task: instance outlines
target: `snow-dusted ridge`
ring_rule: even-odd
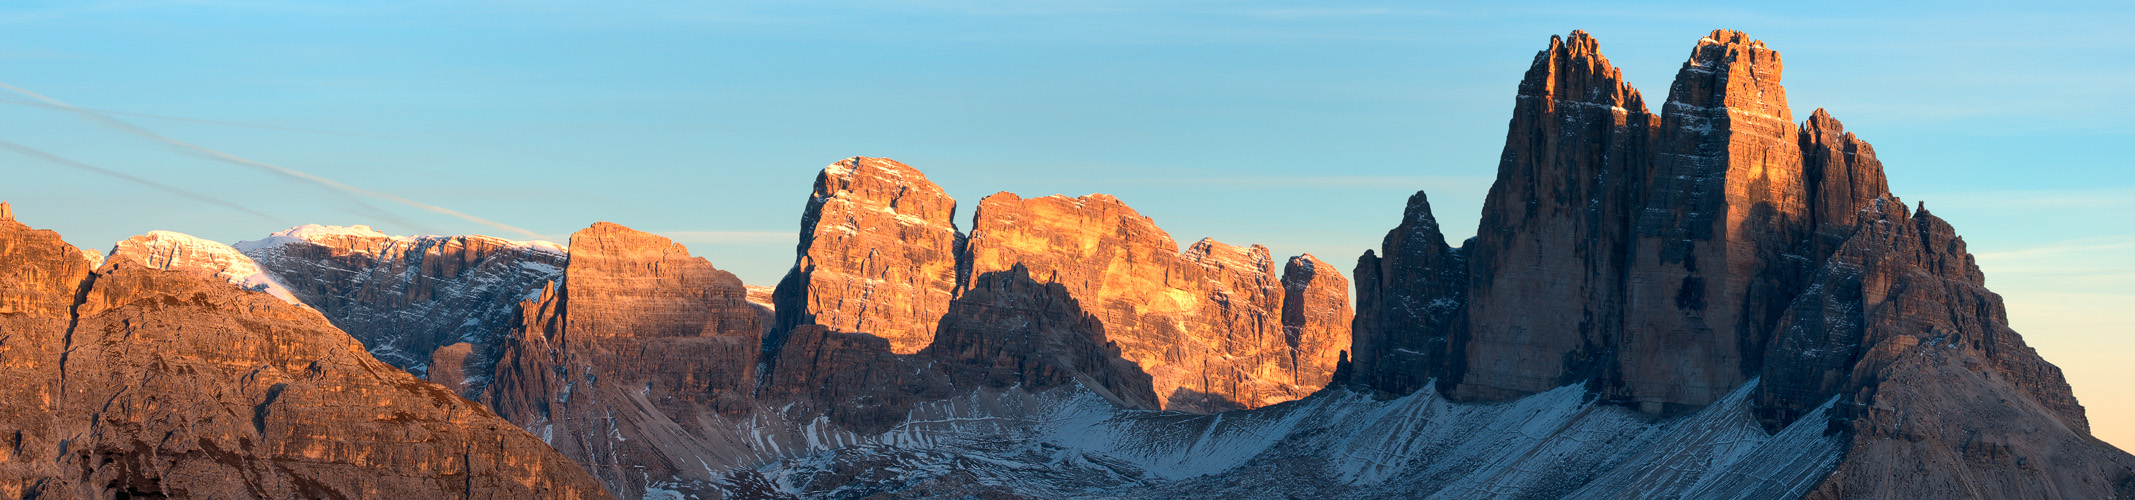
[[[304,305],[276,276],[260,267],[253,259],[231,246],[181,233],[170,231],[157,230],[116,243],[108,260],[112,263],[126,262],[156,269],[175,270],[194,270],[208,273],[249,290],[267,293],[290,304]]]
[[[404,236],[390,235],[377,231],[366,225],[343,226],[308,224],[279,231],[259,240],[242,241],[232,245],[237,250],[248,253],[267,248],[297,243],[307,243],[338,247],[339,242],[352,239],[377,239],[405,243],[411,243],[424,238],[447,238],[447,236]],[[564,245],[544,240],[523,241],[478,235],[467,235],[466,238],[479,238],[501,243],[505,246],[520,247],[564,253],[567,249]]]

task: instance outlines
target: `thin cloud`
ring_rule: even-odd
[[[201,119],[90,108],[73,107],[73,110],[86,111],[108,115],[117,115],[235,127],[298,132],[326,135],[357,137],[374,137],[369,135],[303,128]],[[68,110],[69,107],[42,102],[7,99],[0,99],[0,103],[64,110]]]
[[[1163,184],[1190,187],[1238,187],[1291,188],[1308,187],[1411,191],[1421,188],[1469,188],[1479,186],[1486,188],[1495,178],[1480,176],[1223,176],[1219,177],[1147,178],[1118,178],[1101,180],[1109,183],[1128,184]]]
[[[357,187],[294,169],[248,159],[160,135],[146,129],[57,100],[16,86],[0,83],[0,87],[75,113],[103,125],[164,143],[181,151],[212,160],[254,168],[295,180],[313,183],[341,193],[378,198],[488,226],[536,239],[550,239],[545,235],[438,206],[426,204],[390,194]],[[366,206],[362,201],[350,200]]]
[[[184,198],[227,208],[268,219],[276,219],[273,216],[209,196],[104,168],[58,156],[45,151],[10,141],[0,140],[0,149],[5,149],[18,154],[54,164],[92,172],[131,182]]]
[[[666,231],[655,233],[679,242],[715,244],[732,243],[776,243],[797,241],[798,236],[796,232],[773,231]]]
[[[2124,255],[2126,250],[2135,250],[2135,236],[2113,236],[2075,240],[2015,250],[1977,253],[1974,257],[1983,261],[2002,261],[2041,257],[2065,257],[2071,254],[2082,254],[2090,252],[2113,251],[2111,255]]]

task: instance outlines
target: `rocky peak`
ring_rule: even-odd
[[[1806,195],[1811,201],[1811,215],[1821,238],[1826,239],[1842,231],[1824,226],[1852,227],[1855,214],[1880,197],[1889,193],[1882,167],[1870,145],[1844,130],[1843,125],[1821,108],[1817,108],[1801,126],[1798,135],[1803,158]],[[1819,255],[1829,254],[1833,242],[1820,242]]]
[[[568,330],[580,338],[618,336],[641,338],[675,338],[729,336],[756,337],[761,329],[747,302],[742,282],[730,272],[719,270],[703,257],[691,256],[685,247],[664,237],[602,221],[572,235],[568,263],[564,271],[564,294],[577,305],[570,309]]]
[[[634,497],[658,481],[705,481],[713,471],[696,460],[725,464],[737,462],[734,449],[699,439],[715,433],[721,417],[746,412],[754,386],[764,330],[740,280],[667,238],[602,221],[572,235],[562,280],[544,288],[537,299],[521,303],[521,325],[505,341],[488,394],[492,410],[515,424],[549,437],[557,450],[579,462],[615,490]]]
[[[1519,95],[1522,100],[1535,99],[1546,109],[1567,105],[1596,105],[1623,113],[1646,114],[1646,107],[1638,91],[1624,82],[1620,70],[1609,63],[1599,50],[1599,42],[1585,32],[1574,30],[1568,39],[1552,36],[1549,47],[1540,52],[1520,85]]]
[[[1621,335],[1623,280],[1631,239],[1628,220],[1637,216],[1650,174],[1657,117],[1647,112],[1639,95],[1598,52],[1598,43],[1583,33],[1574,33],[1571,43],[1551,43],[1528,72],[1515,105],[1495,183],[1486,198],[1476,240],[1462,250],[1470,271],[1465,314],[1473,319],[1472,334],[1445,335],[1468,352],[1462,373],[1445,373],[1441,381],[1460,380],[1458,397],[1498,399],[1542,391],[1579,379],[1598,377],[1607,371],[1609,346]],[[1445,279],[1431,272],[1388,277],[1444,284]],[[1386,284],[1393,288],[1420,290],[1437,286],[1414,282]],[[1395,388],[1413,390],[1405,381]]]
[[[1335,372],[1351,346],[1350,328],[1355,315],[1348,302],[1349,281],[1333,266],[1309,254],[1303,254],[1289,259],[1284,266],[1281,279],[1284,289],[1281,317],[1284,335],[1292,358],[1285,367],[1292,376],[1292,384],[1301,387],[1323,387],[1333,382]]]
[[[956,201],[917,170],[890,159],[852,157],[825,168],[818,176],[803,215],[796,266],[780,284],[780,292],[774,297],[778,327],[773,332],[791,331],[803,324],[818,324],[836,331],[862,332],[887,339],[896,354],[914,354],[932,342],[934,329],[955,291],[959,274],[956,257],[963,238],[953,222]]]
[[[1386,234],[1379,254],[1367,249],[1353,271],[1358,299],[1352,328],[1353,336],[1350,377],[1353,382],[1385,393],[1406,395],[1424,387],[1429,380],[1437,379],[1443,387],[1457,382],[1465,367],[1466,320],[1469,288],[1469,266],[1462,252],[1448,245],[1432,213],[1426,193],[1419,191],[1409,198],[1400,223]]]

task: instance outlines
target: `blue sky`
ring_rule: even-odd
[[[1696,40],[1714,27],[1744,30],[1782,52],[1796,117],[1823,106],[1879,150],[1896,193],[1952,221],[1971,244],[1995,289],[2008,297],[2014,326],[2070,375],[2102,438],[2135,448],[2135,257],[2135,99],[2135,10],[2121,2],[2055,4],[1813,2],[1590,4],[1173,2],[592,2],[12,1],[0,5],[0,82],[103,114],[101,120],[0,90],[0,198],[13,202],[20,218],[91,249],[156,228],[235,242],[301,223],[368,224],[390,233],[524,235],[373,196],[346,194],[262,165],[282,167],[559,239],[599,219],[668,234],[752,284],[771,285],[790,264],[799,213],[816,170],[848,155],[889,156],[920,168],[970,209],[986,194],[1112,193],[1153,218],[1183,244],[1207,236],[1235,244],[1264,243],[1283,256],[1308,252],[1346,267],[1395,223],[1408,192],[1428,190],[1451,237],[1471,235],[1500,150],[1517,80],[1549,36],[1583,28],[1599,37],[1603,51],[1656,104]],[[84,164],[144,181],[90,172]]]

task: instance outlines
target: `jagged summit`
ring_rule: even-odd
[[[1644,102],[1638,91],[1624,82],[1620,69],[1612,66],[1600,52],[1598,40],[1582,31],[1574,31],[1568,39],[1552,36],[1550,46],[1537,54],[1533,63],[1519,87],[1520,99],[1538,99],[1546,109],[1567,105],[1572,106],[1592,105],[1610,108],[1619,113],[1644,114],[1646,110]]]

